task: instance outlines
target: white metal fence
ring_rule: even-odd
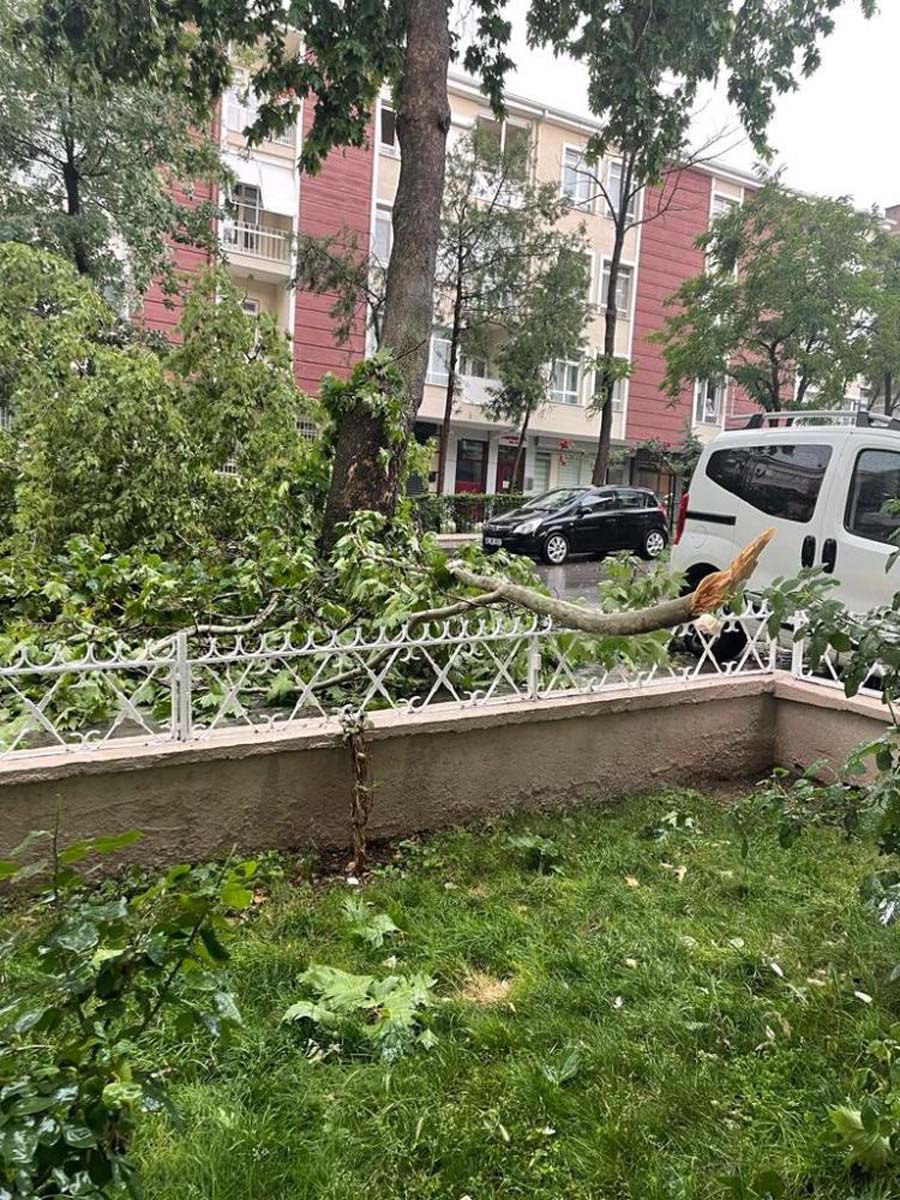
[[[752,609],[717,626],[702,621],[644,641],[640,667],[621,657],[603,662],[601,641],[536,619],[515,619],[492,614],[480,620],[454,620],[372,636],[344,632],[298,640],[297,634],[193,638],[181,632],[160,647],[139,651],[122,646],[105,652],[89,648],[75,656],[59,648],[51,658],[26,649],[11,663],[0,668],[0,762],[20,761],[23,756],[62,751],[204,741],[238,730],[261,736],[276,730],[333,729],[342,713],[389,709],[409,713],[611,692],[712,676],[767,674],[776,669],[778,648],[766,631],[765,611]],[[721,661],[722,639],[737,635],[730,661]]]

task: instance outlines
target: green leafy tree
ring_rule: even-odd
[[[863,374],[868,384],[871,407],[879,409],[889,416],[893,415],[900,399],[900,238],[895,234],[880,232],[875,243],[877,278],[871,308]]]
[[[594,406],[602,416],[593,476],[595,485],[605,482],[611,441],[613,391],[621,372],[616,362],[617,290],[626,235],[636,225],[655,218],[676,200],[679,170],[709,150],[689,151],[690,122],[700,85],[726,78],[727,92],[754,147],[764,157],[769,153],[765,134],[774,109],[775,95],[795,89],[798,76],[811,74],[819,64],[819,41],[833,30],[833,14],[842,0],[737,0],[670,0],[665,4],[641,0],[533,0],[528,13],[529,40],[581,60],[589,70],[588,103],[602,126],[586,148],[585,169],[615,230],[608,265],[609,284],[606,298],[604,356],[597,366]],[[875,0],[861,0],[867,16],[874,12]],[[643,209],[638,201],[642,188],[655,190],[646,193]]]
[[[586,257],[565,246],[555,244],[547,247],[547,253],[532,263],[532,275],[520,295],[520,301],[495,357],[500,386],[490,397],[485,409],[492,420],[513,422],[519,431],[512,475],[513,487],[521,476],[529,421],[549,402],[554,360],[579,360],[583,351],[586,325],[591,311],[588,285],[589,269]]]
[[[92,75],[85,76],[64,42],[48,57],[38,39],[20,30],[21,9],[5,0],[0,5],[0,90],[4,103],[4,119],[0,128],[0,241],[21,241],[65,256],[120,304],[131,294],[143,293],[155,276],[170,290],[176,289],[172,245],[179,242],[214,249],[214,206],[197,184],[222,183],[227,177],[214,141],[195,120],[182,95],[159,88],[152,81],[95,87]]]
[[[659,337],[666,360],[665,388],[674,401],[694,379],[728,378],[766,411],[820,404],[841,404],[848,385],[864,367],[877,272],[875,261],[873,217],[858,213],[844,200],[800,197],[771,180],[742,205],[721,216],[699,241],[707,256],[708,271],[685,282],[669,300],[674,310]]]
[[[347,413],[335,445],[335,468],[325,513],[324,544],[333,546],[339,526],[356,508],[395,512],[407,440],[422,396],[433,313],[433,283],[438,243],[449,112],[445,77],[451,54],[450,7],[445,0],[302,0],[287,7],[269,0],[249,8],[237,0],[221,0],[215,6],[184,0],[171,4],[153,0],[125,23],[105,0],[80,0],[76,14],[54,0],[42,0],[41,36],[49,47],[65,40],[80,63],[89,63],[98,81],[125,78],[134,83],[165,73],[200,94],[222,88],[227,42],[265,47],[264,62],[252,85],[264,101],[253,136],[259,138],[292,120],[298,100],[317,99],[301,160],[304,169],[316,169],[333,146],[364,143],[378,91],[385,81],[394,89],[401,165],[393,217],[394,239],[387,275],[381,339],[401,370],[406,435],[395,444],[363,399]],[[594,149],[625,145],[622,122],[635,106],[642,114],[642,140],[656,149],[636,171],[646,183],[679,151],[697,86],[727,71],[730,92],[752,137],[761,146],[776,92],[794,87],[798,70],[808,74],[818,63],[818,39],[830,32],[840,0],[739,0],[674,0],[662,6],[652,0],[533,0],[529,12],[529,40],[584,59],[590,71],[589,101],[605,128]],[[498,0],[475,0],[473,41],[465,49],[464,66],[478,76],[495,109],[500,112],[511,27]],[[289,25],[298,32],[302,49],[294,49],[288,37]],[[391,447],[386,471],[379,451]],[[861,0],[868,14],[875,0]]]
[[[486,360],[501,360],[507,375],[503,391],[509,404],[515,392],[531,391],[533,404],[552,358],[579,351],[589,308],[587,263],[579,252],[587,249],[582,230],[563,232],[557,224],[568,210],[568,201],[560,196],[556,183],[535,183],[532,177],[530,147],[526,138],[504,146],[488,129],[477,129],[459,141],[448,156],[436,277],[436,320],[446,328],[448,341],[444,411],[439,452],[437,492],[443,491],[452,412],[458,391],[462,353],[468,352]],[[532,358],[515,366],[505,344],[511,340]],[[556,315],[559,336],[554,337],[547,303],[554,300],[561,306]],[[543,350],[551,355],[535,362],[534,355]],[[524,379],[525,372],[536,375],[530,383]],[[535,295],[549,287],[550,295]],[[527,327],[537,319],[541,327]]]
[[[9,545],[55,553],[75,534],[100,538],[109,548],[124,550],[143,544],[159,551],[186,543],[232,545],[265,525],[309,524],[309,502],[291,486],[306,450],[297,433],[297,418],[306,403],[294,385],[289,346],[270,316],[254,322],[242,312],[239,293],[223,271],[200,279],[187,302],[180,325],[181,345],[172,352],[127,335],[91,285],[60,259],[14,244],[0,247],[0,368],[12,428],[4,437],[4,460],[8,466]],[[24,332],[21,313],[29,314]]]

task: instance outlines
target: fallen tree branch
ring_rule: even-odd
[[[636,635],[673,627],[689,622],[701,614],[719,609],[731,598],[752,575],[761,553],[774,535],[775,530],[769,529],[757,536],[734,560],[726,570],[713,573],[704,578],[694,591],[682,597],[662,602],[645,609],[608,613],[593,608],[546,596],[531,588],[497,577],[473,572],[461,560],[451,560],[447,565],[449,571],[464,585],[490,591],[502,599],[554,620],[556,624],[588,633],[611,637]]]

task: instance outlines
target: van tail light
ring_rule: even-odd
[[[674,541],[675,545],[679,544],[684,531],[687,515],[689,503],[689,494],[686,490],[681,496],[678,509],[676,527]]]

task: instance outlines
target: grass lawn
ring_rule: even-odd
[[[354,939],[341,907],[350,889],[342,882],[316,886],[276,880],[250,922],[235,933],[233,971],[245,1026],[236,1043],[215,1053],[160,1043],[157,1054],[178,1072],[174,1097],[186,1120],[181,1133],[160,1117],[143,1124],[137,1148],[148,1200],[287,1200],[522,1197],[646,1199],[727,1195],[721,1176],[775,1169],[788,1183],[786,1195],[842,1199],[900,1196],[900,1178],[852,1179],[829,1140],[827,1106],[845,1101],[868,1041],[898,1018],[900,992],[884,980],[900,956],[897,928],[882,929],[858,901],[858,882],[874,861],[872,850],[830,831],[812,831],[783,851],[767,829],[754,838],[745,870],[717,802],[683,791],[631,803],[617,816],[587,809],[564,815],[529,816],[402,846],[362,894],[401,928],[379,949]],[[282,1012],[303,994],[296,977],[312,962],[375,976],[423,970],[435,978],[439,1001],[425,1016],[437,1044],[389,1061],[325,1035],[311,1042],[312,1026],[281,1024]],[[558,873],[537,874],[509,838],[526,831],[552,838],[562,853]],[[654,840],[646,832],[670,809],[693,817],[695,827]]]

